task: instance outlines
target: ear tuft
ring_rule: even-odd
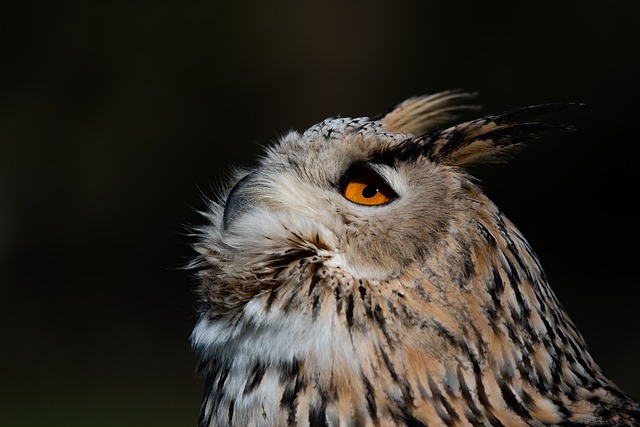
[[[531,106],[507,111],[460,124],[424,137],[421,141],[416,141],[428,158],[434,162],[454,166],[464,166],[470,164],[500,160],[506,154],[523,143],[554,133],[571,131],[575,128],[566,125],[541,122],[536,120],[537,116],[571,110],[584,105],[577,103],[555,103]]]
[[[396,106],[390,111],[372,119],[382,121],[385,130],[395,133],[402,133],[411,134],[417,137],[432,132],[437,128],[450,123],[457,119],[461,114],[471,111],[479,110],[481,106],[467,104],[469,100],[475,97],[476,93],[469,93],[456,90],[450,90],[428,95],[409,98]]]

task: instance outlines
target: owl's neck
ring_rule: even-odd
[[[586,399],[614,401],[616,389],[605,380],[572,335],[546,324],[549,331],[544,337],[534,326],[524,327],[525,315],[544,325],[546,321],[530,313],[541,308],[529,307],[520,314],[512,310],[515,326],[494,321],[479,301],[469,301],[479,308],[447,307],[443,303],[448,285],[431,285],[423,280],[424,271],[415,271],[395,280],[383,283],[356,280],[339,269],[331,269],[305,262],[281,274],[299,277],[299,270],[314,271],[294,287],[276,289],[250,301],[236,319],[202,317],[194,331],[194,343],[202,359],[207,385],[201,425],[276,425],[285,425],[292,419],[304,426],[304,420],[323,420],[331,426],[358,419],[362,425],[423,425],[456,425],[468,413],[490,425],[520,425],[524,416],[552,424],[568,421],[598,425],[597,406]],[[505,284],[503,300],[517,300],[516,291]]]

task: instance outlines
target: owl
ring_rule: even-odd
[[[583,338],[551,290],[537,256],[519,230],[483,192],[467,167],[500,159],[522,143],[565,127],[540,121],[541,116],[573,107],[566,103],[530,106],[455,124],[459,117],[477,109],[469,103],[473,95],[458,90],[410,98],[377,117],[329,118],[301,133],[291,131],[266,150],[254,167],[236,171],[232,180],[204,210],[205,224],[195,228],[197,258],[191,263],[198,277],[198,317],[190,338],[205,385],[199,427],[228,426],[629,426],[640,425],[640,405],[605,376],[592,357]]]

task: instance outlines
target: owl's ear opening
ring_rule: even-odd
[[[547,135],[575,130],[572,126],[537,121],[536,117],[558,112],[571,110],[584,105],[579,103],[555,103],[531,106],[507,111],[460,124],[424,137],[420,141],[416,141],[422,152],[433,162],[453,166],[464,166],[480,163],[501,161],[512,151],[523,143],[543,137]]]
[[[387,112],[371,118],[382,123],[385,130],[394,133],[411,134],[418,137],[434,131],[439,127],[450,124],[465,113],[479,110],[481,106],[468,104],[469,100],[475,97],[476,93],[463,92],[459,90],[450,90],[428,95],[410,98],[397,105]]]

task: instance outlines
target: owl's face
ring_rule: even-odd
[[[451,167],[438,165],[424,158],[407,160],[396,158],[395,153],[399,145],[411,143],[411,135],[386,132],[380,123],[374,124],[364,119],[349,120],[338,119],[324,122],[303,134],[292,132],[271,149],[254,170],[243,173],[226,197],[219,238],[234,248],[230,256],[250,254],[251,260],[238,264],[239,268],[252,268],[252,263],[264,248],[273,248],[280,252],[298,249],[303,242],[317,249],[326,264],[340,268],[359,279],[387,279],[399,275],[408,264],[421,261],[431,250],[434,244],[447,229],[450,216],[460,192],[460,176],[452,172]]]

